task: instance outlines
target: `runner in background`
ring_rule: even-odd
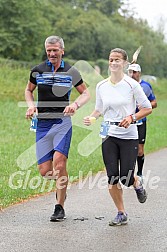
[[[136,80],[138,82],[139,82],[142,88],[150,102],[152,106],[152,108],[156,108],[157,107],[157,103],[156,98],[153,91],[151,84],[143,80],[141,80],[141,68],[139,64],[130,64],[128,68],[128,72],[129,76]],[[143,180],[142,175],[143,177],[143,169],[145,156],[144,153],[144,146],[146,139],[146,130],[147,126],[146,124],[147,120],[145,116],[143,119],[139,120],[137,127],[138,128],[139,140],[138,152],[137,161],[137,175],[141,177],[142,181]],[[136,111],[137,113],[138,109],[138,107]]]

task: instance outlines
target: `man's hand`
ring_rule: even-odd
[[[65,107],[64,112],[63,110],[64,116],[73,116],[75,113],[77,109],[78,108],[76,103],[72,103],[71,105]]]
[[[37,113],[37,111],[36,107],[29,107],[26,112],[26,119],[31,119],[32,118],[34,113]]]

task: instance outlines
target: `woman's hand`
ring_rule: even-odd
[[[96,122],[96,118],[91,116],[86,116],[88,117],[84,117],[83,121],[84,125],[89,126],[94,123]]]
[[[132,122],[133,120],[132,116],[130,115],[126,117],[119,123],[119,125],[117,126],[121,127],[128,128]]]

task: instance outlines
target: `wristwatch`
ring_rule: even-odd
[[[134,122],[138,121],[137,120],[135,114],[132,114],[133,123]]]

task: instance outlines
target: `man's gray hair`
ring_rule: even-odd
[[[52,44],[59,43],[61,48],[64,49],[64,42],[62,38],[58,36],[50,36],[46,38],[45,43],[45,49],[47,44]]]

